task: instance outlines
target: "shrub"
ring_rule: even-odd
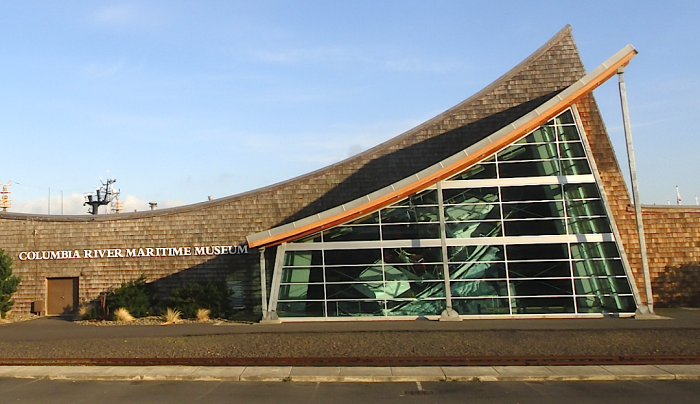
[[[18,277],[12,275],[12,259],[7,255],[3,249],[0,249],[0,318],[4,319],[6,314],[13,306],[15,302],[10,298],[16,291],[21,279]]]
[[[180,288],[174,289],[168,297],[164,299],[163,306],[180,310],[185,318],[195,318],[198,309],[209,309],[212,317],[216,318],[229,316],[233,313],[231,302],[231,293],[225,281],[215,281],[204,283],[194,283],[188,284]]]
[[[207,309],[199,308],[196,313],[196,317],[199,322],[206,322],[210,320],[210,316],[211,310]]]
[[[117,309],[122,308],[126,309],[131,315],[138,318],[148,316],[153,314],[153,310],[155,294],[151,285],[147,284],[145,276],[141,275],[139,278],[133,281],[123,283],[120,287],[107,294],[105,304],[110,313],[114,313]]]
[[[94,304],[81,304],[79,308],[79,314],[82,320],[92,320],[97,318],[98,314],[97,309]]]
[[[181,316],[181,312],[178,310],[174,310],[170,308],[167,308],[165,315],[163,317],[165,321],[166,322],[162,325],[173,324],[177,324],[182,322]]]

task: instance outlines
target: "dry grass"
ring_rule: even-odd
[[[178,310],[174,310],[170,308],[167,308],[165,315],[163,317],[165,321],[166,322],[161,325],[176,324],[181,323],[182,321],[181,317],[181,312]]]
[[[96,317],[96,308],[91,304],[80,304],[78,313],[82,319],[91,319]]]
[[[135,318],[124,308],[118,308],[114,313],[115,318],[119,321],[124,322],[131,322],[135,320]]]
[[[198,309],[196,315],[198,321],[201,322],[206,322],[210,321],[210,317],[211,310],[201,308],[203,309]]]

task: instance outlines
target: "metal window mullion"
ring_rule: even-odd
[[[442,258],[444,282],[446,303],[446,310],[453,310],[449,270],[447,245],[446,234],[446,223],[444,209],[444,203],[442,191],[442,183],[441,181],[436,184],[437,186],[438,203],[439,209],[440,231],[441,246],[443,258]]]
[[[279,296],[282,271],[284,261],[284,257],[286,250],[286,243],[281,243],[277,248],[274,266],[273,278],[271,287],[270,298],[269,296],[270,301],[268,305],[268,312],[276,312],[276,308]]]

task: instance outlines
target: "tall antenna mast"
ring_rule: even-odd
[[[97,188],[95,195],[86,195],[86,200],[83,204],[91,206],[87,213],[89,213],[96,216],[99,212],[99,207],[110,204],[115,198],[119,195],[120,191],[113,191],[112,185],[117,179],[108,179],[106,184],[101,181],[103,187]]]

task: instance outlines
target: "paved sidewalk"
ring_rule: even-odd
[[[448,381],[475,382],[522,381],[530,382],[573,381],[619,381],[642,380],[700,380],[700,365],[647,365],[617,366],[526,366],[464,367],[198,367],[176,366],[139,366],[121,367],[99,366],[72,367],[58,366],[0,366],[0,378],[44,379],[55,380],[136,381],[229,381],[252,382],[423,382]]]

